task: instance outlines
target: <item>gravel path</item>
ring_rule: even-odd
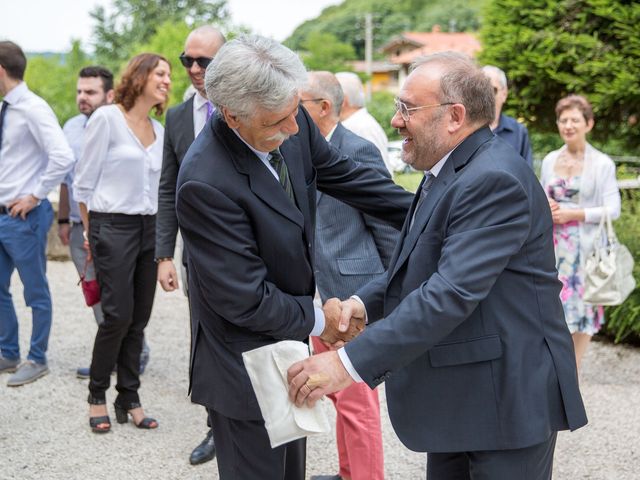
[[[204,408],[191,404],[186,395],[189,333],[186,299],[179,293],[167,294],[158,290],[147,336],[151,349],[151,361],[142,379],[141,398],[148,413],[159,420],[160,428],[156,431],[136,430],[131,424],[114,426],[108,435],[93,435],[88,428],[87,381],[75,379],[75,367],[88,365],[96,326],[90,311],[83,304],[75,270],[70,262],[50,262],[48,268],[54,304],[54,321],[50,339],[49,356],[50,374],[33,384],[17,388],[5,387],[7,375],[0,376],[0,480],[171,479],[218,479],[215,461],[195,467],[189,465],[188,457],[192,449],[204,436],[207,430]],[[574,433],[563,432],[559,435],[554,472],[556,479],[630,480],[639,478],[640,452],[640,350],[594,341],[585,359],[582,375],[582,390],[590,420],[588,426]],[[425,455],[409,451],[397,440],[383,405],[383,425],[386,479],[420,479],[425,477]],[[309,439],[307,475],[332,474],[338,472],[333,435],[323,435]],[[24,306],[21,284],[16,274],[13,279],[12,290],[19,314],[22,354],[26,354],[31,328],[30,311]],[[116,395],[111,388],[106,399],[112,402]],[[333,410],[327,401],[326,409],[333,418]],[[384,389],[380,397],[384,404]]]

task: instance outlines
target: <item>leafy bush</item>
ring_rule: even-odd
[[[625,341],[635,343],[640,343],[640,219],[638,212],[640,205],[640,190],[635,190],[623,190],[622,212],[620,218],[614,223],[617,237],[630,251],[636,261],[634,268],[634,276],[638,285],[625,302],[619,306],[605,308],[606,320],[601,333],[612,338],[616,342]]]
[[[377,120],[384,130],[389,140],[396,140],[400,138],[396,129],[391,126],[391,120],[395,113],[394,98],[393,93],[386,91],[379,91],[372,94],[371,101],[368,102],[367,109],[372,116]]]

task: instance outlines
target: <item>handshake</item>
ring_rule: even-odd
[[[364,330],[365,326],[365,308],[361,303],[354,299],[349,299],[341,302],[338,298],[331,298],[326,301],[322,307],[325,318],[325,327],[320,337],[322,341],[328,348],[335,349],[342,347],[347,342],[352,340]]]

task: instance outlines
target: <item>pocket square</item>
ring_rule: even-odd
[[[330,427],[326,413],[318,401],[312,409],[306,406],[300,407],[295,406],[288,398],[287,370],[292,364],[309,356],[308,346],[302,342],[286,340],[249,351],[243,353],[243,360],[253,388],[255,392],[272,448],[309,435],[330,432]]]

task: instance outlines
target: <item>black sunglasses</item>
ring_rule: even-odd
[[[182,64],[186,68],[191,68],[194,62],[198,64],[200,68],[205,69],[211,62],[213,58],[205,57],[201,57],[195,58],[188,56],[183,52],[179,57]]]

